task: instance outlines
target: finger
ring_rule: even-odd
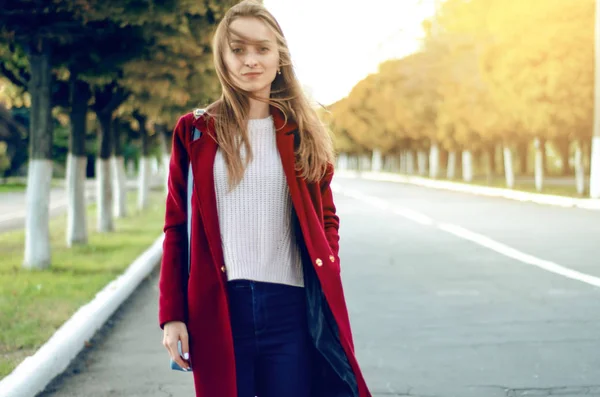
[[[187,361],[189,361],[190,357],[189,350],[189,339],[187,334],[183,334],[180,336],[181,344],[181,349],[183,358]]]
[[[179,352],[179,350],[177,346],[177,342],[174,342],[170,344],[170,350],[171,358],[182,368],[188,370],[190,369],[189,363],[185,360],[182,357]]]

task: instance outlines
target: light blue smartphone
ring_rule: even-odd
[[[191,372],[191,365],[189,371],[184,369],[179,365],[171,358],[170,361],[170,367],[172,370],[176,370],[184,372]],[[181,345],[181,341],[178,341],[178,352],[181,357],[183,357],[183,354]]]

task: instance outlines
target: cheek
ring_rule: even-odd
[[[276,54],[272,55],[274,56],[269,56],[265,61],[266,66],[270,69],[274,69],[276,71],[279,67],[279,56]]]

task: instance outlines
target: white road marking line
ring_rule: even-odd
[[[473,242],[508,257],[519,261],[568,278],[586,283],[593,286],[600,287],[600,278],[576,271],[547,260],[541,259],[525,253],[480,234],[468,230],[457,225],[442,223],[437,225],[439,229],[443,230],[454,235]]]
[[[424,225],[433,225],[435,220],[425,215],[413,210],[403,207],[397,207],[392,211],[396,214],[404,217],[408,219]]]
[[[405,218],[424,225],[432,225],[441,230],[489,249],[495,252],[526,264],[531,265],[555,274],[591,285],[596,287],[600,287],[600,278],[583,273],[560,265],[550,261],[538,258],[496,241],[486,236],[468,230],[462,227],[456,225],[445,223],[440,223],[425,215],[404,207],[394,207],[392,212]],[[334,191],[343,195],[354,198],[372,205],[383,210],[389,210],[391,205],[379,198],[366,195],[356,191],[342,189],[338,184]]]

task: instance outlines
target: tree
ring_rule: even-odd
[[[85,14],[94,1],[71,1],[51,2],[42,7],[35,7],[29,0],[2,2],[0,18],[0,43],[9,47],[20,64],[26,64],[30,77],[25,82],[19,74],[4,63],[1,72],[12,80],[22,84],[26,83],[31,100],[31,112],[29,138],[29,151],[26,229],[24,267],[44,268],[50,265],[51,259],[48,224],[49,220],[49,197],[52,172],[52,133],[53,129],[51,112],[52,76],[52,60],[56,47],[73,39],[76,34],[85,24]]]

